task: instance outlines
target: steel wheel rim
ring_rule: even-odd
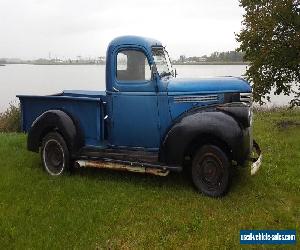
[[[208,153],[203,156],[198,163],[198,177],[203,184],[210,190],[216,190],[221,185],[223,176],[224,176],[224,169],[220,160],[214,154]]]
[[[63,149],[61,145],[58,141],[57,141],[53,139],[47,141],[44,147],[43,152],[43,159],[46,170],[52,175],[60,175],[64,169],[65,164],[64,159],[64,153]]]

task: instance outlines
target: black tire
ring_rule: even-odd
[[[59,133],[55,132],[50,132],[43,138],[41,150],[41,156],[42,164],[44,168],[47,173],[53,176],[58,176],[62,175],[69,169],[69,165],[70,161],[69,152],[68,148],[64,139]]]
[[[229,187],[230,181],[230,171],[231,167],[227,155],[219,147],[212,145],[204,145],[197,151],[193,158],[192,166],[191,171],[192,179],[195,186],[200,192],[211,197],[219,197],[225,195]]]

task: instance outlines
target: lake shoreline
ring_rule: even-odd
[[[187,66],[192,65],[247,65],[250,63],[248,62],[199,62],[197,63],[173,63],[173,65],[189,65]]]
[[[185,65],[189,66],[194,65],[247,65],[250,63],[248,62],[196,62],[198,63],[195,62],[191,63],[173,63],[173,65],[180,65],[185,66]],[[35,65],[43,65],[47,66],[52,65],[70,65],[74,66],[79,65],[106,65],[102,63],[8,63],[11,64],[16,64]],[[0,65],[1,66],[6,66],[4,65]]]

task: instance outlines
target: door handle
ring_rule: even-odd
[[[113,89],[115,92],[119,92],[119,90],[117,88],[113,87]]]

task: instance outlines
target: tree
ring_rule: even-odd
[[[240,0],[240,5],[245,9],[245,14],[243,15],[242,28],[236,38],[240,45],[238,51],[245,52],[244,59],[250,62],[249,66],[246,71],[246,77],[249,82],[253,83],[253,98],[261,104],[264,103],[264,98],[270,101],[270,93],[272,89],[277,94],[294,95],[294,98],[290,104],[300,106],[300,10],[300,0]]]

